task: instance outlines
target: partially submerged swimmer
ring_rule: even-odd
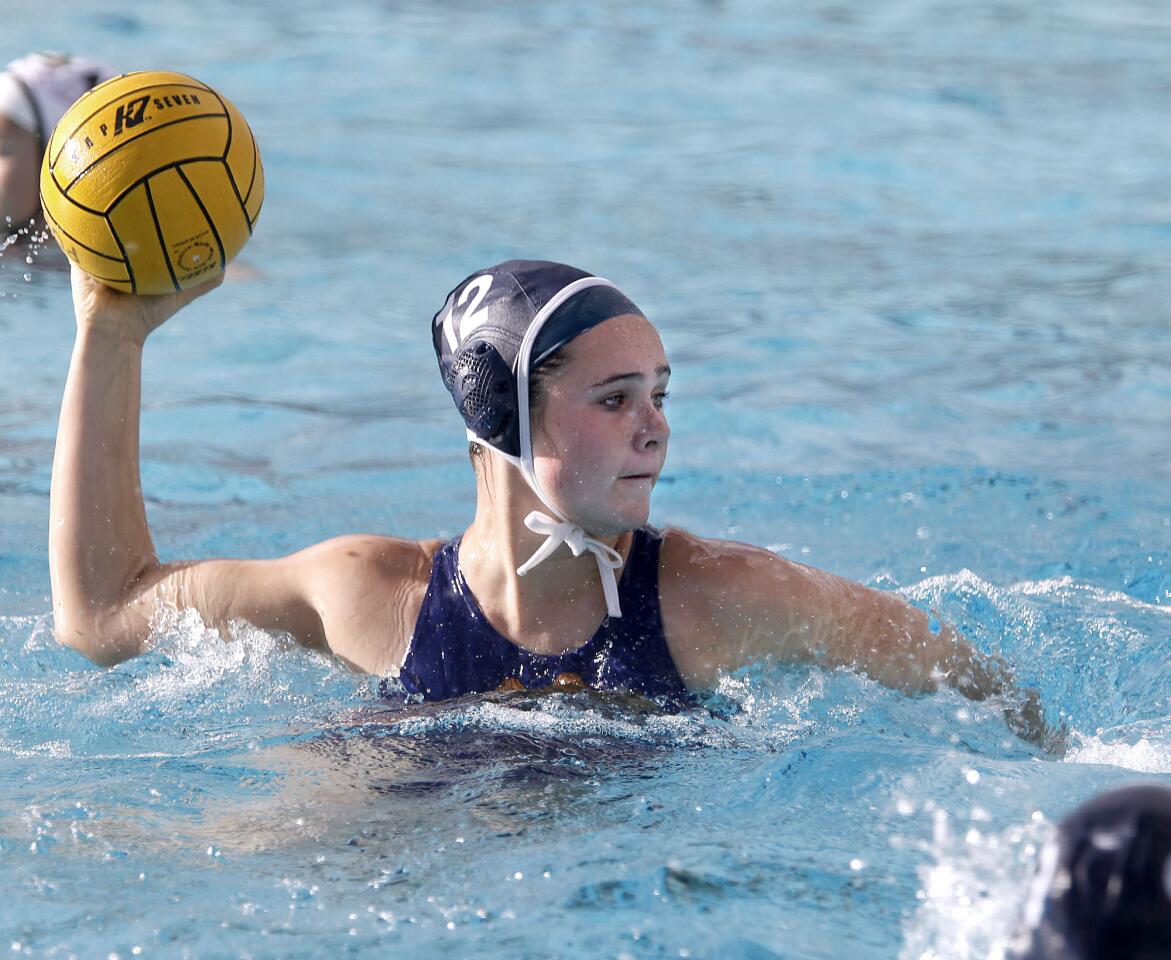
[[[1088,800],[1060,822],[1056,836],[1044,846],[1038,872],[1025,908],[1024,926],[1012,957],[1016,960],[1164,960],[1171,955],[1171,788],[1152,782],[1113,789]]]
[[[84,93],[98,83],[116,74],[110,67],[88,58],[49,53],[33,53],[9,63],[0,73],[0,228],[16,233],[40,215],[39,177],[43,155],[53,129],[69,107]]]
[[[721,674],[757,660],[773,660],[855,668],[887,686],[914,693],[949,685],[973,700],[1004,695],[1006,721],[1022,737],[1052,749],[1056,744],[1031,690],[1021,697],[1001,662],[976,652],[947,626],[933,633],[926,614],[896,597],[800,564],[754,546],[647,527],[651,493],[662,471],[670,433],[664,409],[670,367],[657,331],[641,310],[610,282],[565,265],[541,261],[511,261],[471,275],[454,289],[432,323],[433,338],[443,377],[464,419],[472,445],[477,498],[475,518],[462,535],[446,543],[360,535],[335,538],[279,560],[160,563],[155,553],[143,506],[137,462],[141,355],[145,337],[208,286],[165,297],[133,297],[107,289],[74,269],[73,287],[78,333],[63,404],[52,482],[50,556],[56,637],[100,664],[113,664],[144,652],[151,640],[150,618],[159,605],[197,609],[205,620],[222,628],[233,618],[289,634],[304,646],[330,652],[358,670],[398,678],[408,690],[434,701],[511,686],[542,687],[569,673],[591,688],[681,699],[715,686]]]

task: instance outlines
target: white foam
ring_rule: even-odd
[[[1082,738],[1081,743],[1071,749],[1064,759],[1066,763],[1102,764],[1115,766],[1143,773],[1171,773],[1171,744],[1150,741],[1145,735],[1132,743],[1106,743],[1096,736]]]
[[[1132,609],[1167,614],[1171,614],[1171,605],[1147,603],[1121,591],[1109,590],[1091,584],[1079,582],[1070,577],[1063,577],[1032,581],[1022,581],[1012,584],[1009,589],[1012,593],[1024,596],[1038,596],[1063,600],[1078,599],[1080,608],[1087,601],[1103,605],[1119,605]]]

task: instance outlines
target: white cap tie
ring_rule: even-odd
[[[546,540],[523,565],[517,568],[517,576],[523,576],[546,559],[563,543],[578,557],[590,551],[595,557],[605,597],[608,616],[621,618],[617,584],[614,571],[622,567],[624,559],[616,550],[601,542],[588,536],[583,528],[568,521],[559,522],[541,511],[532,511],[525,518],[524,523],[529,530],[546,536]]]

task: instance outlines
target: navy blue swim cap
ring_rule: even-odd
[[[1026,919],[1032,930],[1026,931],[1027,947],[1017,960],[1148,960],[1171,957],[1171,789],[1157,784],[1114,789],[1085,803],[1061,822],[1055,839],[1046,847]]]
[[[433,340],[443,380],[464,419],[470,436],[513,458],[528,459],[528,381],[532,371],[570,340],[610,318],[643,312],[609,281],[565,264],[546,261],[513,260],[476,272],[451,290],[442,309],[432,319]]]

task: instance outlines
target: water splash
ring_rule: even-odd
[[[1107,765],[1143,774],[1171,774],[1171,720],[1164,724],[1156,726],[1145,724],[1127,725],[1102,734],[1084,737],[1071,750],[1065,760],[1070,763]]]
[[[921,885],[916,895],[920,905],[906,930],[899,960],[1003,960],[1019,932],[1024,892],[1030,883],[1040,848],[1053,832],[1052,824],[1037,810],[1026,820],[1000,829],[990,828],[990,815],[979,807],[957,814],[929,800],[917,814],[931,819],[931,840],[917,845],[927,860],[918,870]]]
[[[999,587],[966,569],[954,574],[929,578],[902,591],[909,601],[939,612],[980,648],[1006,657],[1023,684],[1037,687],[1051,717],[1067,723],[1076,731],[1093,734],[1140,721],[1157,723],[1171,712],[1171,660],[1171,605],[1152,603],[1122,591],[1066,577],[1022,581]]]

